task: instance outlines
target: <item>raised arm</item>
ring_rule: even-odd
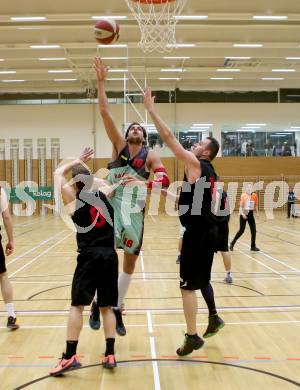
[[[0,194],[0,203],[1,207],[0,207],[2,215],[3,221],[7,235],[8,241],[6,245],[5,253],[8,256],[13,253],[14,248],[13,231],[13,227],[11,215],[9,210],[7,197],[5,192],[2,188]]]
[[[114,148],[118,153],[122,150],[126,143],[125,139],[118,129],[113,119],[110,111],[107,97],[105,89],[105,81],[107,77],[108,67],[105,66],[100,58],[96,57],[94,60],[94,68],[96,73],[97,79],[98,99],[99,109],[106,131],[109,138],[112,143]]]
[[[156,111],[154,102],[155,98],[152,95],[150,87],[147,87],[144,94],[144,105],[146,109],[150,115],[155,126],[159,133],[161,138],[172,151],[179,160],[183,161],[185,165],[189,168],[194,168],[199,169],[200,164],[198,160],[194,154],[189,151],[185,150],[182,146],[178,141],[173,133],[169,128],[166,123],[162,120]]]
[[[72,161],[62,166],[57,168],[54,175],[54,179],[56,187],[60,190],[63,196],[64,201],[68,204],[72,202],[76,199],[76,194],[73,186],[69,184],[66,176],[71,170],[75,165],[85,163],[90,159],[94,152],[92,148],[85,148],[80,155],[79,158]]]

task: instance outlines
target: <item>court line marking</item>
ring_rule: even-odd
[[[140,261],[142,273],[142,279],[145,280],[146,280],[145,268],[144,263],[143,251],[141,249],[140,253],[140,257],[141,261]]]
[[[71,283],[71,278],[70,280],[58,281],[37,281],[39,280],[29,281],[11,280],[11,283],[18,284],[48,284],[67,283]],[[174,283],[174,281],[178,281],[178,278],[149,278],[144,280],[141,278],[133,278],[131,282],[135,283],[139,283],[140,281],[149,282],[155,282],[159,281],[166,282],[170,282]],[[282,280],[283,277],[277,277],[273,276],[275,277],[260,277],[244,278],[240,278],[236,277],[235,276],[234,281],[245,281],[268,280]],[[299,280],[299,276],[295,277],[291,276],[289,277],[284,277],[285,281],[290,281]],[[212,282],[223,282],[224,278],[225,277],[221,278],[214,278],[213,277]],[[223,284],[227,286],[226,282],[221,284]]]
[[[161,389],[159,373],[157,361],[153,360],[152,361],[152,366],[154,381],[154,386],[155,390],[159,390]],[[150,345],[151,359],[156,359],[157,357],[155,345],[155,340],[154,336],[149,336]],[[149,333],[152,334],[153,332],[153,328],[151,312],[147,310],[147,325]]]
[[[246,253],[242,250],[237,248],[236,250],[243,254],[245,256],[251,259],[260,264],[264,267],[270,270],[274,273],[280,275],[278,276],[282,276],[280,277],[286,279],[288,278],[284,275],[280,274],[281,273],[268,266],[262,262],[251,256]]]
[[[172,362],[172,365],[175,361],[179,364],[204,364],[237,368],[247,370],[251,372],[263,374],[292,384],[300,388],[300,383],[294,380],[287,377],[282,376],[269,371],[265,371],[257,368],[253,368],[238,364],[234,364],[229,362],[220,362],[209,360],[189,360],[176,357],[176,358],[167,358],[161,359],[157,357],[156,362]],[[120,365],[132,365],[144,363],[146,364],[152,361],[152,359],[140,359],[138,360],[125,360],[117,362]],[[48,375],[36,379],[14,388],[14,390],[20,390],[24,388],[42,381],[51,377]],[[83,366],[74,370],[79,370],[88,368],[92,368],[102,366],[102,363],[95,364]],[[262,360],[260,361],[255,361],[255,363],[263,362]]]
[[[13,263],[19,259],[23,257],[37,249],[47,243],[47,242],[52,240],[55,239],[56,236],[65,232],[67,230],[64,230],[57,233],[46,240],[42,241],[41,243],[27,251],[21,255],[20,255],[13,259],[5,264],[9,265]]]
[[[281,227],[280,227],[276,225],[273,225],[273,227],[267,226],[266,226],[268,229],[281,232],[291,234],[296,236],[299,237],[300,233],[300,231],[298,232],[294,230],[286,229],[286,230]],[[274,226],[275,226],[277,227],[275,228]]]
[[[288,309],[292,309],[296,311],[300,310],[300,305],[283,305],[281,306],[230,306],[218,307],[218,311],[223,312],[234,312],[242,310],[262,310],[266,311],[271,310],[277,311],[276,310]],[[126,309],[126,314],[145,314],[149,311],[153,314],[176,313],[183,313],[183,309],[171,308],[173,309],[161,308],[154,309]],[[18,313],[22,314],[31,315],[64,315],[69,313],[69,310],[18,310]],[[198,307],[198,312],[207,313],[207,308]],[[0,317],[2,316],[6,317],[6,311],[0,311]],[[88,310],[84,310],[84,314],[88,315],[91,312]]]
[[[265,252],[260,250],[257,254],[259,255],[260,254],[266,257],[271,259],[272,260],[281,264],[287,268],[288,268],[293,271],[297,273],[300,273],[300,270],[297,269],[275,258],[270,255],[269,255]],[[251,247],[241,241],[240,244],[241,244],[247,247],[247,249]]]
[[[20,268],[11,274],[10,277],[14,276],[14,275],[30,265],[42,256],[48,252],[53,248],[59,244],[67,238],[73,234],[73,231],[66,236],[42,252],[37,256],[27,263],[25,264]]]
[[[286,320],[281,321],[249,321],[241,322],[243,321],[237,322],[226,322],[226,325],[268,325],[272,324],[276,325],[285,324],[296,324],[300,323],[300,320]],[[63,329],[67,328],[67,325],[24,325],[19,328],[22,329]],[[154,328],[175,326],[173,327],[184,327],[187,325],[184,323],[163,323],[158,324],[151,324]],[[126,327],[139,328],[148,328],[149,324],[126,324]],[[208,322],[197,322],[197,326],[206,326]],[[83,328],[89,328],[89,325],[83,325]],[[6,326],[0,326],[0,329],[6,329]]]

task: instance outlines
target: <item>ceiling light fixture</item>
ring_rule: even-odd
[[[234,60],[249,60],[253,57],[224,57],[225,59]]]
[[[208,19],[208,15],[177,15],[172,17],[175,19],[178,20],[204,20]]]
[[[188,43],[178,43],[174,44],[169,44],[165,47],[170,48],[191,48],[196,46],[196,44]]]
[[[39,58],[40,61],[62,61],[67,59],[64,57],[54,57],[50,58],[44,57],[46,58]]]
[[[233,47],[246,48],[258,48],[263,47],[263,44],[253,44],[255,43],[251,44],[250,43],[248,44],[237,43],[233,44]]]
[[[128,69],[109,69],[108,72],[115,73],[122,72],[125,73],[123,72],[128,72]]]
[[[233,78],[227,77],[211,77],[210,80],[233,80]]]
[[[60,70],[48,70],[48,73],[73,73],[73,70],[67,69],[64,69]]]
[[[159,70],[162,72],[183,72],[186,70],[182,68],[163,68]]]
[[[10,80],[2,80],[2,82],[9,83],[22,82],[26,81],[22,79],[12,79]]]
[[[61,48],[61,46],[56,44],[46,44],[42,45],[30,45],[30,48],[35,49],[52,49]]]
[[[91,16],[91,19],[96,20],[107,19],[122,20],[127,19],[127,16],[121,15],[109,15],[111,16],[106,15],[103,15],[99,16]]]
[[[27,22],[33,21],[31,22],[39,21],[43,21],[47,20],[47,17],[43,16],[35,16],[33,17],[10,17],[10,20],[13,21],[17,21],[17,22],[21,21],[25,22],[29,21]]]
[[[287,20],[288,18],[288,16],[283,16],[267,15],[256,15],[251,17],[253,18],[251,19],[256,20]]]
[[[77,79],[75,78],[71,78],[73,79],[54,79],[54,81],[59,82],[64,82],[73,81],[77,81]]]
[[[14,70],[3,70],[5,71],[0,71],[0,74],[16,74],[16,71]]]

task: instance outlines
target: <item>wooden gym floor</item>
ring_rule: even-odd
[[[105,372],[99,364],[104,347],[103,331],[93,331],[87,326],[88,312],[86,307],[83,329],[78,349],[83,365],[82,369],[68,373],[62,378],[50,378],[47,373],[56,363],[64,349],[67,318],[70,301],[70,286],[76,258],[75,237],[58,216],[14,218],[15,234],[15,252],[7,261],[9,273],[14,289],[15,303],[21,328],[14,332],[6,330],[6,316],[3,300],[0,309],[0,389],[101,389],[118,390],[141,389],[170,390],[185,389],[194,390],[213,388],[236,390],[264,387],[264,390],[292,389],[300,386],[300,263],[299,259],[300,235],[300,219],[287,220],[284,213],[277,213],[275,220],[265,220],[262,216],[257,221],[257,245],[263,250],[257,254],[249,251],[249,227],[239,241],[232,255],[233,285],[227,285],[222,282],[225,275],[221,256],[216,254],[213,269],[213,284],[219,313],[227,325],[215,336],[207,340],[203,348],[183,359],[178,359],[175,350],[182,343],[185,327],[178,278],[178,266],[175,261],[177,255],[178,221],[176,217],[163,216],[146,218],[144,245],[126,301],[127,314],[125,318],[128,335],[116,338],[116,353],[119,364],[115,372]],[[201,335],[204,331],[207,323],[207,312],[203,299],[199,296],[198,330]],[[231,217],[231,236],[237,231],[238,215]]]

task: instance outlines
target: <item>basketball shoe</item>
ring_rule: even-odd
[[[232,284],[233,280],[231,275],[229,274],[228,273],[223,281],[228,284]]]
[[[102,364],[104,368],[108,369],[112,369],[116,367],[117,365],[115,357],[115,355],[108,355],[107,357],[106,355],[102,361]]]
[[[66,359],[64,352],[57,366],[51,370],[49,374],[52,376],[59,376],[63,374],[64,372],[76,369],[82,366],[78,359],[79,358],[75,355],[73,355],[70,359]]]
[[[89,324],[91,329],[96,330],[100,329],[101,324],[100,317],[100,313],[99,308],[96,302],[94,300],[92,303],[90,315],[89,320]]]
[[[116,319],[116,330],[117,334],[121,336],[125,336],[126,334],[126,329],[124,323],[123,324],[122,314],[121,310],[117,308],[116,310],[114,307],[113,311],[115,315]]]
[[[9,316],[8,319],[7,324],[7,328],[13,330],[17,330],[19,327],[19,325],[17,321],[17,318],[12,316]]]
[[[225,324],[223,320],[216,314],[215,315],[209,316],[209,321],[208,326],[204,334],[203,335],[204,338],[212,337],[213,336],[221,329],[225,326]]]
[[[185,333],[185,338],[183,343],[181,347],[176,350],[177,355],[182,356],[184,356],[191,353],[195,350],[197,350],[201,348],[204,344],[204,342],[201,337],[197,336],[199,335],[191,336]]]

